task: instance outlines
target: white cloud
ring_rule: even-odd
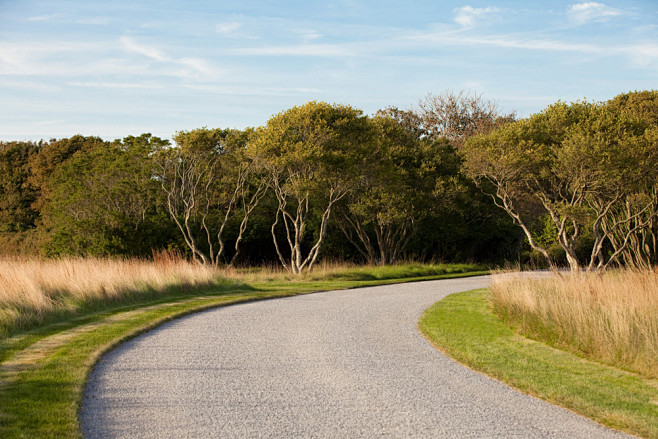
[[[227,36],[231,36],[242,27],[242,23],[235,21],[220,23],[216,25],[216,31],[220,34]]]
[[[190,57],[186,57],[175,61],[180,68],[175,73],[175,75],[184,80],[205,80],[210,79],[215,80],[224,75],[224,71],[215,67],[205,60],[200,58]]]
[[[106,25],[110,24],[110,18],[108,17],[88,17],[90,18],[85,18],[76,20],[75,23],[79,24],[90,25]]]
[[[300,44],[302,45],[278,46],[272,46],[236,49],[230,51],[231,54],[238,55],[273,56],[300,56],[323,57],[348,56],[353,56],[357,54],[345,45],[313,44]]]
[[[171,69],[164,68],[163,73],[186,80],[218,79],[216,78],[224,73],[206,61],[200,58],[190,57],[175,58],[168,55],[156,48],[140,44],[127,37],[121,37],[120,42],[125,50],[143,55],[166,65]]]
[[[159,61],[169,61],[170,58],[157,49],[152,47],[146,46],[136,43],[131,39],[127,37],[121,37],[120,41],[123,47],[128,51],[140,54],[152,59]]]
[[[306,29],[304,30],[300,30],[299,33],[301,35],[302,39],[307,41],[314,40],[321,38],[323,35],[316,31],[311,29]]]
[[[258,96],[285,96],[311,94],[318,94],[326,91],[317,88],[303,87],[272,87],[234,84],[230,85],[204,84],[185,84],[186,88],[212,94],[223,95]]]
[[[499,11],[499,9],[494,7],[480,8],[474,8],[470,6],[463,6],[455,11],[457,12],[454,20],[457,24],[467,28],[472,27],[482,18],[488,15],[495,13]]]
[[[64,65],[69,54],[77,54],[89,51],[93,51],[97,52],[103,49],[99,44],[60,42],[55,41],[11,42],[0,42],[0,74],[5,75],[42,75],[47,74],[51,75],[59,71],[59,67]],[[70,65],[67,71],[71,71]]]
[[[658,44],[638,44],[622,48],[625,54],[629,56],[631,60],[636,66],[645,67],[656,62],[658,65]]]
[[[164,87],[158,84],[152,83],[134,82],[136,83],[118,82],[105,82],[83,81],[75,81],[71,82],[68,82],[67,85],[78,87],[101,88],[129,89],[160,89]]]
[[[62,17],[64,15],[60,13],[53,13],[53,14],[37,16],[29,17],[28,18],[29,21],[52,21]]]
[[[584,2],[573,4],[567,9],[567,15],[571,21],[577,24],[584,24],[592,21],[597,22],[605,21],[611,17],[622,14],[620,10],[608,6],[602,3],[594,2]]]

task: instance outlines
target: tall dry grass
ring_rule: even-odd
[[[151,297],[168,292],[173,288],[180,290],[210,286],[219,281],[221,273],[216,269],[188,262],[174,255],[160,254],[152,261],[132,259],[72,258],[49,260],[30,258],[0,258],[0,337],[12,328],[25,328],[57,313],[70,313],[82,308],[105,303],[129,301],[139,296]]]
[[[495,312],[504,320],[526,335],[546,341],[555,346],[581,353],[590,358],[637,372],[649,377],[658,378],[658,273],[621,270],[602,274],[589,274],[581,273],[559,277],[532,279],[526,277],[505,275],[494,276],[491,298]]]

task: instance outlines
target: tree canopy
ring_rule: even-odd
[[[272,116],[264,126],[244,129],[201,128],[174,133],[174,143],[146,134],[111,141],[78,135],[65,139],[36,142],[0,142],[0,253],[18,245],[50,255],[131,255],[145,257],[163,249],[177,251],[204,264],[278,263],[295,274],[310,270],[322,258],[386,264],[409,258],[427,260],[525,261],[539,253],[552,268],[565,263],[572,268],[604,269],[615,264],[644,268],[658,264],[658,91],[624,93],[606,102],[556,102],[543,111],[520,120],[476,94],[461,92],[427,96],[417,109],[386,108],[370,116],[351,106],[312,101]]]

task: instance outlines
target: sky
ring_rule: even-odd
[[[264,125],[272,115],[312,100],[351,105],[369,114],[388,106],[411,109],[426,95],[465,90],[496,102],[502,110],[525,118],[558,100],[569,102],[582,99],[602,101],[631,90],[658,89],[658,0],[546,1],[367,1],[345,0],[328,1],[292,0],[281,1],[223,0],[212,1],[72,0],[0,0],[0,140],[34,140],[69,137],[76,134],[99,136],[108,140],[147,133],[170,139],[175,132],[200,128],[241,128]]]

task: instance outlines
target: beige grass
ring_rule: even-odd
[[[579,274],[543,279],[531,279],[507,275],[495,277],[491,290],[494,310],[505,320],[524,334],[547,341],[555,346],[572,350],[603,362],[631,370],[653,378],[658,378],[658,274],[650,272],[616,271],[603,274]]]
[[[20,319],[30,320],[39,319],[46,315],[62,311],[72,311],[78,307],[97,302],[120,301],[133,295],[146,294],[158,294],[173,286],[186,287],[209,285],[217,280],[221,273],[215,269],[164,255],[153,261],[88,258],[69,258],[53,260],[46,260],[27,258],[0,258],[0,333],[3,327],[20,325]]]

